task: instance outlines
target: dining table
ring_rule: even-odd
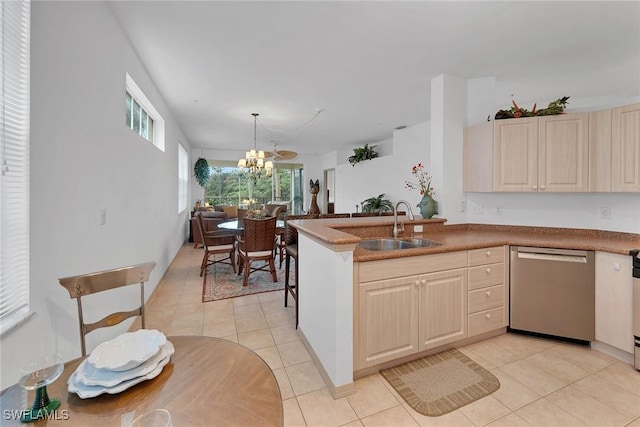
[[[216,226],[220,229],[241,233],[244,230],[242,222],[236,219],[232,220],[223,221]],[[276,220],[276,230],[280,229],[283,230],[285,226],[285,220]]]
[[[162,408],[170,411],[173,427],[190,426],[282,426],[284,421],[282,401],[279,387],[273,372],[262,358],[247,348],[234,342],[218,338],[198,336],[168,336],[168,340],[173,344],[175,351],[169,362],[157,377],[142,382],[117,394],[102,394],[92,398],[83,399],[68,390],[67,381],[86,357],[79,358],[66,363],[61,376],[47,387],[49,397],[61,399],[62,403],[47,419],[34,422],[33,426],[128,426],[137,416],[155,409]],[[9,387],[0,393],[1,426],[24,426],[15,415],[21,410],[29,408],[34,398],[34,391],[28,392],[16,384]]]

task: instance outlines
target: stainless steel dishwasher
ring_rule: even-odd
[[[595,256],[593,251],[511,246],[510,251],[510,329],[566,338],[584,343],[595,340]]]

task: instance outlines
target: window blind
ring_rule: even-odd
[[[2,52],[0,107],[0,153],[1,157],[0,192],[0,332],[4,332],[14,326],[29,313],[29,161],[30,117],[30,1],[20,1],[2,1],[0,10],[2,26],[0,33]]]
[[[188,158],[188,153],[185,147],[180,143],[178,143],[178,212],[179,214],[187,208],[188,190],[189,169]]]

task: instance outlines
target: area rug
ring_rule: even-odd
[[[202,301],[205,302],[230,298],[247,295],[280,290],[284,290],[284,283],[285,273],[284,268],[276,270],[278,281],[273,282],[270,272],[261,271],[253,272],[249,277],[247,287],[243,286],[243,276],[233,272],[231,266],[224,264],[216,264],[207,268],[203,283],[203,288]],[[290,284],[294,279],[294,273],[293,263],[291,263],[290,276]],[[277,267],[280,261],[276,260],[276,267]],[[259,266],[259,261],[253,264]]]
[[[490,394],[499,389],[500,383],[496,377],[458,350],[453,349],[441,353],[429,356],[381,371],[383,376],[412,408],[423,415],[435,417],[448,413]]]

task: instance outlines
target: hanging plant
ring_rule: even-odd
[[[349,163],[353,166],[357,163],[364,160],[370,160],[379,156],[379,153],[375,149],[376,146],[369,147],[367,143],[366,146],[353,149],[354,154],[348,158]]]
[[[210,169],[207,160],[203,158],[199,158],[196,162],[194,166],[194,175],[199,185],[203,188],[207,185],[209,179],[210,173]]]

